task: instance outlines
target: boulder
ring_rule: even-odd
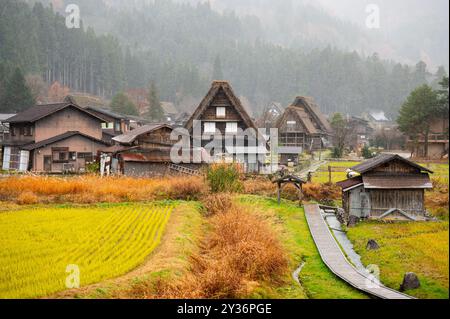
[[[403,282],[400,287],[400,290],[403,291],[414,289],[416,289],[420,287],[420,282],[416,274],[411,272],[407,273],[406,273],[404,277]]]
[[[369,250],[378,250],[380,247],[376,241],[372,239],[370,239],[367,244],[366,249]]]
[[[356,216],[350,215],[348,221],[347,226],[349,227],[353,227],[360,222],[360,218]]]

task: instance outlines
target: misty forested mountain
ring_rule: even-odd
[[[433,80],[423,62],[407,65],[381,59],[375,52],[367,56],[330,45],[326,45],[327,31],[314,45],[314,39],[305,36],[300,45],[286,47],[271,41],[263,22],[255,15],[237,15],[231,11],[217,12],[207,3],[193,5],[165,0],[150,1],[146,0],[123,1],[113,0],[27,1],[28,5],[18,0],[1,0],[0,5],[0,63],[21,67],[25,73],[40,74],[47,83],[58,81],[72,89],[110,97],[122,89],[148,87],[150,82],[156,83],[162,100],[172,101],[186,109],[205,94],[212,80],[219,75],[230,81],[238,94],[250,102],[254,114],[259,114],[270,101],[278,101],[286,105],[298,95],[308,95],[314,97],[325,113],[340,112],[358,115],[370,109],[380,109],[395,117],[409,91],[428,80]],[[348,41],[357,36],[358,29],[327,16],[319,10],[305,21],[299,21],[299,29],[305,30],[316,21],[325,21],[324,25],[335,24],[335,31],[347,29]],[[63,16],[66,2],[80,5],[84,26],[81,30],[65,28]],[[53,2],[53,8],[44,7],[41,3]]]

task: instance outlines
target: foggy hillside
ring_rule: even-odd
[[[26,73],[40,75],[48,84],[57,81],[74,89],[110,98],[119,91],[136,88],[147,88],[150,82],[156,83],[162,99],[176,104],[180,110],[191,110],[205,93],[213,79],[225,79],[231,82],[238,95],[247,101],[254,114],[258,115],[273,100],[287,106],[298,95],[306,95],[314,97],[325,113],[340,112],[357,115],[372,109],[380,109],[395,117],[402,103],[412,89],[428,81],[435,81],[433,64],[421,62],[420,54],[413,53],[421,47],[428,57],[426,45],[415,44],[404,51],[412,57],[390,58],[385,52],[397,53],[388,42],[377,47],[374,38],[382,39],[383,21],[377,35],[370,35],[354,15],[344,21],[339,13],[323,0],[323,8],[312,2],[290,0],[276,1],[263,0],[232,1],[218,0],[207,3],[203,1],[137,0],[27,0],[28,6],[17,0],[3,0],[0,4],[4,17],[0,21],[0,62],[23,68]],[[65,6],[71,2],[80,6],[83,30],[70,30],[63,27]],[[448,42],[438,45],[429,39],[428,44],[443,55],[448,55]],[[51,2],[54,10],[42,8]],[[24,31],[17,34],[16,29]]]
[[[250,14],[257,16],[261,21],[269,38],[273,41],[277,41],[285,45],[300,45],[301,41],[306,39],[315,40],[317,45],[323,42],[367,53],[377,52],[384,58],[388,58],[407,63],[413,63],[421,59],[434,68],[440,65],[445,65],[448,70],[449,50],[449,28],[448,24],[449,14],[449,0],[376,0],[261,0],[211,0],[212,7],[223,11],[233,10],[243,15]],[[378,4],[380,8],[380,29],[368,29],[365,24],[367,16],[366,9],[367,4]],[[182,2],[199,3],[205,0],[176,0]],[[305,20],[308,26],[304,28]]]

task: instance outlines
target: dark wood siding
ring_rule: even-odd
[[[377,190],[373,189],[371,190],[366,190],[370,193],[371,211],[371,216],[379,216],[387,211],[392,208],[398,208],[403,210],[407,213],[418,214],[423,214],[424,208],[424,189],[414,190],[407,190],[383,189]]]
[[[383,174],[385,175],[398,174],[420,174],[420,170],[416,168],[398,160],[394,160],[375,168],[369,172],[368,172],[364,175],[368,175],[372,174],[377,175]]]
[[[165,127],[163,127],[159,129],[146,134],[144,134],[138,137],[137,142],[137,143],[140,147],[144,149],[148,149],[159,146],[162,144],[165,145],[173,145],[174,143],[175,142],[170,140],[170,136],[172,131],[172,129]]]

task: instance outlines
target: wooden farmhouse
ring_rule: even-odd
[[[214,81],[209,91],[187,122],[185,126],[192,138],[192,142],[194,146],[203,147],[215,161],[219,161],[226,160],[243,164],[245,172],[259,172],[264,163],[265,157],[268,152],[264,137],[260,135],[256,126],[241,102],[234,93],[229,83],[224,81]],[[208,150],[208,146],[213,140],[219,143],[213,149]],[[243,134],[242,132],[248,129],[251,129],[252,134]]]
[[[376,157],[351,168],[354,171],[361,175],[338,183],[343,192],[343,207],[347,217],[354,216],[360,218],[415,220],[423,219],[427,216],[424,201],[425,190],[433,188],[429,175],[432,171],[400,156],[395,154],[382,154]]]
[[[329,140],[332,134],[332,129],[326,117],[321,112],[318,106],[312,98],[299,96],[295,100],[284,112],[279,118],[276,123],[279,133],[279,153],[281,156],[280,164],[285,164],[292,161],[298,164],[298,155],[303,152],[308,151],[315,151],[323,148],[329,146]]]
[[[110,154],[112,158],[112,173],[119,173],[127,176],[146,177],[155,177],[181,173],[196,175],[200,165],[188,164],[177,165],[173,164],[170,156],[172,147],[175,142],[170,139],[173,128],[166,124],[149,124],[127,132],[112,139],[117,145],[101,150],[103,153]]]
[[[6,170],[43,172],[50,173],[77,172],[85,172],[86,164],[93,162],[98,151],[110,144],[103,140],[102,127],[104,119],[72,103],[60,103],[56,104],[37,105],[27,109],[6,120],[9,126],[9,135],[0,143],[3,150],[2,169]]]

